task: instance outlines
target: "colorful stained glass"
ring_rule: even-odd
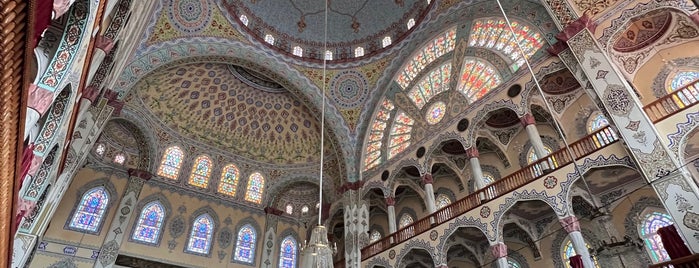
[[[433,70],[414,85],[407,95],[416,106],[421,109],[435,96],[445,91],[449,90],[449,86],[451,75],[451,71],[452,67],[451,62],[448,62]]]
[[[539,159],[533,147],[531,148],[530,148],[527,154],[527,164],[531,164]],[[539,176],[543,174],[543,168],[538,164],[534,166],[534,174],[535,176]],[[544,146],[544,150],[548,153],[546,154],[549,155],[552,153],[552,149],[548,146]],[[551,163],[554,164],[556,163]]]
[[[427,110],[426,119],[428,123],[433,125],[439,123],[443,118],[446,112],[446,106],[444,102],[439,101],[430,106],[431,107]]]
[[[411,137],[412,127],[415,121],[404,112],[399,112],[397,115],[393,123],[389,136],[389,141],[388,148],[389,146],[388,159],[390,159],[400,153],[406,149],[410,145],[411,141]]]
[[[439,35],[429,43],[424,46],[417,54],[413,55],[412,59],[404,66],[398,76],[395,80],[401,88],[405,89],[419,74],[426,67],[435,60],[443,55],[452,51],[455,46],[456,29],[453,28]]]
[[[122,153],[118,153],[114,158],[114,162],[120,165],[123,165],[125,163],[125,159],[126,159],[124,154]]]
[[[264,177],[260,173],[256,172],[249,176],[247,188],[245,196],[245,200],[251,202],[259,204],[262,200],[262,195],[264,188]]]
[[[105,145],[100,143],[101,144],[97,144],[95,151],[97,155],[102,156],[103,156],[106,150],[106,149]]]
[[[399,221],[399,229],[403,228],[413,223],[414,221],[413,217],[409,214],[407,213],[403,213],[400,218]]]
[[[672,80],[668,89],[668,93],[673,92],[685,86],[690,84],[699,82],[699,71],[683,71],[677,73]]]
[[[516,261],[510,258],[507,259],[508,263],[508,268],[519,268],[521,267],[519,263]]]
[[[207,214],[203,214],[196,218],[194,221],[189,240],[187,247],[187,251],[203,254],[208,254],[211,246],[214,224],[212,218]]]
[[[381,148],[383,144],[384,133],[392,112],[395,107],[390,100],[384,99],[379,110],[376,115],[374,121],[371,125],[371,129],[365,150],[364,166],[364,170],[367,170],[376,166],[382,162],[381,153],[382,155]]]
[[[657,212],[653,212],[646,215],[640,227],[640,234],[646,246],[646,249],[651,256],[653,262],[655,263],[669,261],[670,258],[667,252],[664,248],[662,241],[657,233],[657,229],[673,224],[672,220],[668,214]]]
[[[253,263],[255,258],[256,231],[250,224],[242,226],[238,233],[235,251],[234,258],[237,261],[248,263]]]
[[[562,253],[563,263],[564,263],[566,268],[572,268],[569,261],[570,257],[577,255],[571,240],[570,239],[566,239],[567,242],[564,245],[562,249]],[[591,256],[591,257],[596,268],[597,268],[601,267],[599,266],[597,258],[593,256]],[[589,244],[586,241],[585,244],[586,248],[591,248]]]
[[[606,117],[601,113],[597,113],[597,114],[589,119],[588,120],[587,129],[588,133],[592,133],[604,127],[609,125],[609,123]]]
[[[157,201],[153,201],[145,206],[141,212],[132,236],[133,240],[154,244],[158,242],[158,240],[165,215],[162,205]]]
[[[181,167],[184,156],[182,149],[177,146],[173,146],[166,149],[165,153],[161,161],[161,164],[158,170],[158,175],[164,177],[171,179],[178,179],[179,171]]]
[[[378,241],[380,238],[381,240],[381,233],[379,231],[375,230],[373,230],[370,236],[370,243],[372,243]]]
[[[470,58],[464,60],[462,71],[457,89],[468,98],[471,103],[483,97],[490,91],[502,83],[502,79],[499,74],[492,65],[478,59]]]
[[[194,163],[188,183],[191,185],[203,188],[207,188],[212,166],[212,161],[208,156],[202,155],[195,159]]]
[[[483,181],[485,184],[486,185],[492,184],[495,180],[492,174],[488,173],[483,173]]]
[[[437,209],[440,209],[445,207],[451,204],[452,200],[445,194],[440,194],[436,197],[435,201]]]
[[[83,230],[90,232],[96,232],[106,212],[106,207],[109,201],[109,196],[104,187],[100,186],[99,187],[93,188],[84,193],[77,208],[74,213],[69,225],[72,228]]]
[[[297,243],[295,239],[291,236],[287,236],[282,242],[280,246],[279,268],[296,268],[297,247]]]
[[[237,184],[238,184],[239,172],[236,166],[231,163],[223,168],[218,188],[218,192],[231,196],[235,196],[236,192]]]
[[[514,37],[511,31],[504,19],[483,19],[474,21],[469,38],[469,46],[476,47],[482,47],[496,50],[508,56],[512,62],[511,69],[516,72],[524,63],[524,59],[518,47],[518,42],[526,58],[530,57],[538,50],[542,47],[544,43],[541,34],[516,21],[511,21],[511,25],[515,35]]]

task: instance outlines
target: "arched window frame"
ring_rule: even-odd
[[[398,75],[394,80],[402,89],[406,89],[417,76],[434,61],[444,55],[454,50],[456,42],[456,28],[451,28],[437,35],[429,42],[425,44],[415,53],[410,58],[410,60],[405,63]]]
[[[255,260],[257,240],[257,229],[251,223],[247,223],[239,227],[236,234],[236,241],[234,250],[233,255],[233,261],[239,263],[250,265],[255,265]],[[246,234],[251,234],[248,241],[243,240],[246,238],[240,235],[244,235],[243,231],[250,231]]]
[[[183,150],[178,146],[171,146],[166,149],[161,160],[160,165],[158,169],[158,175],[170,179],[177,180],[184,160],[185,155]]]
[[[360,47],[356,47],[354,51],[354,56],[356,57],[360,57],[364,56],[364,54],[365,52],[363,47],[359,46]]]
[[[373,243],[381,239],[382,238],[382,234],[377,230],[375,229],[371,231],[370,238],[370,243]]]
[[[278,268],[296,268],[298,264],[298,259],[299,254],[298,249],[298,243],[296,239],[292,235],[288,235],[282,239],[279,245],[279,258]],[[284,249],[290,249],[286,246],[292,247],[292,251],[285,254]]]
[[[433,69],[425,75],[417,82],[413,86],[407,94],[410,100],[420,109],[421,109],[434,97],[450,89],[450,85],[452,69],[452,65],[451,61],[448,61]]]
[[[447,206],[451,204],[453,201],[447,194],[443,193],[439,193],[436,197],[435,199],[435,203],[438,210]]]
[[[569,258],[577,254],[569,237],[566,237],[561,245],[561,255],[560,255],[563,259],[564,266],[567,268],[571,268]],[[600,268],[600,266],[596,257],[595,256],[591,256],[591,257],[596,268]],[[589,249],[592,247],[586,242],[585,241],[585,246]]]
[[[246,189],[245,197],[245,201],[246,201],[258,204],[262,202],[264,190],[265,180],[264,176],[258,172],[254,172],[248,177],[248,181]]]
[[[233,164],[228,164],[222,169],[218,187],[217,191],[222,194],[230,196],[235,196],[237,191],[238,184],[240,175],[238,168]]]
[[[99,235],[109,213],[110,208],[113,202],[113,198],[111,198],[117,194],[112,184],[104,180],[99,180],[87,184],[77,191],[76,202],[64,226],[64,229],[88,234]],[[74,221],[80,215],[77,213],[84,214],[86,213],[80,210],[86,200],[86,199],[90,194],[102,190],[106,198],[98,207],[98,211],[91,213],[98,217],[98,221],[93,224],[92,227],[86,228],[78,226]]]
[[[213,168],[213,163],[210,157],[205,155],[199,155],[194,161],[188,182],[188,184],[194,186],[202,188],[207,188],[210,180],[211,172]]]
[[[134,223],[131,236],[129,240],[133,242],[149,245],[159,245],[160,240],[162,236],[162,232],[167,214],[166,209],[160,201],[156,200],[148,203],[139,211],[139,216]],[[155,222],[155,226],[150,225],[145,223],[146,219],[146,212],[153,212],[157,213],[159,209],[160,214]],[[139,236],[139,234],[145,229],[151,230],[154,233],[153,238],[149,239],[148,238]]]
[[[699,70],[693,69],[681,69],[676,71],[670,76],[666,84],[666,92],[671,93],[687,85],[692,84],[696,85],[699,81]]]
[[[657,233],[657,229],[673,224],[672,218],[667,214],[656,209],[646,209],[641,215],[641,221],[638,227],[638,234],[643,241],[646,252],[653,263],[658,263],[671,260],[668,255],[663,246],[662,241]]]
[[[415,219],[414,216],[407,212],[405,212],[401,214],[401,215],[398,222],[398,229],[401,229],[413,223],[414,223]]]
[[[189,235],[185,247],[185,252],[192,254],[205,256],[209,256],[211,252],[211,248],[213,244],[215,228],[215,224],[214,219],[208,213],[204,213],[197,216],[191,223]],[[206,233],[204,234],[197,233],[197,227],[202,224],[207,224],[208,222],[208,227]],[[204,242],[203,248],[196,244]]]

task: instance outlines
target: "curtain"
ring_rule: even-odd
[[[569,258],[570,262],[570,266],[573,268],[584,268],[584,267],[581,255],[578,254]]]
[[[674,225],[675,224],[660,228],[657,231],[657,233],[661,239],[664,247],[671,259],[674,259],[682,257],[691,255],[690,251],[678,233],[676,228]]]
[[[35,19],[34,28],[34,34],[32,42],[32,48],[35,48],[38,44],[42,36],[43,32],[47,29],[50,24],[53,10],[53,0],[38,0],[36,4],[34,12]]]

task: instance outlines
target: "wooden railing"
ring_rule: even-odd
[[[404,227],[394,233],[388,235],[361,249],[362,260],[365,260],[417,235],[429,230],[434,226],[441,224],[461,215],[487,202],[527,184],[544,175],[569,164],[573,161],[566,148],[563,148],[489,185],[461,199],[456,201],[428,216],[414,222],[410,225]],[[575,159],[580,159],[619,140],[618,135],[609,127],[605,127],[571,144],[570,148]]]
[[[669,261],[661,263],[650,265],[649,268],[699,268],[699,254],[695,254],[693,255],[687,256],[679,258]]]
[[[699,102],[699,80],[696,80],[681,88],[647,105],[643,108],[646,113],[653,122],[656,123],[679,112],[695,105]]]

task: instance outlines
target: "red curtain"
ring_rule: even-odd
[[[690,251],[678,233],[676,228],[674,225],[675,224],[660,228],[657,231],[657,233],[661,239],[664,247],[671,259],[674,259],[682,257],[691,255]]]
[[[42,33],[47,29],[51,22],[51,18],[53,10],[53,0],[38,0],[36,4],[34,12],[35,19],[34,30],[34,34],[33,39],[32,48],[35,48],[38,44],[41,38]]]
[[[581,255],[576,255],[569,258],[570,262],[571,263],[569,263],[572,268],[584,268],[584,267]]]

